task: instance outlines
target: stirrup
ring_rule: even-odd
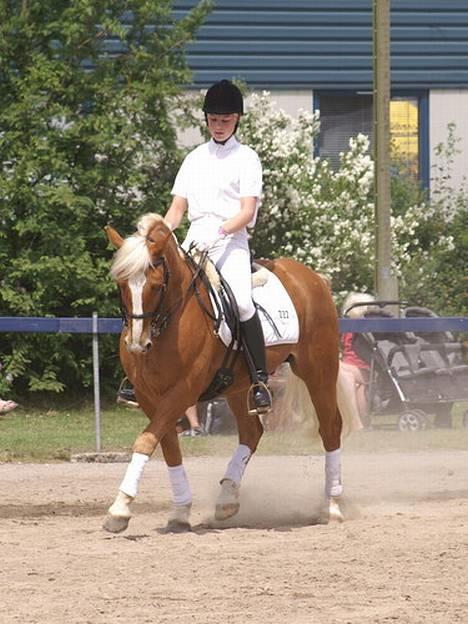
[[[139,408],[139,405],[137,401],[132,387],[129,382],[128,378],[125,377],[120,384],[119,388],[117,392],[117,397],[116,402],[133,408]]]
[[[269,386],[265,383],[259,380],[255,383],[251,384],[248,391],[247,396],[247,407],[248,415],[253,416],[261,416],[266,414],[270,412],[272,408],[272,395]],[[268,396],[269,404],[260,406],[256,405],[255,400],[255,388],[261,388],[266,391]]]
[[[119,404],[122,404],[128,407],[136,408],[140,408],[138,402],[130,400],[120,396],[117,396],[116,402]]]

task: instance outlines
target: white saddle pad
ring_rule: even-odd
[[[263,267],[258,272],[253,274],[253,300],[260,305],[258,310],[264,335],[266,346],[282,344],[297,344],[299,337],[299,323],[297,314],[292,301],[285,288],[277,276]],[[219,329],[219,336],[227,347],[231,341],[231,332],[227,324],[223,320]]]

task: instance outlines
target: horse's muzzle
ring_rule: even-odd
[[[130,342],[126,344],[127,351],[133,354],[138,355],[143,355],[147,353],[151,350],[152,346],[152,340],[148,340],[143,344]]]

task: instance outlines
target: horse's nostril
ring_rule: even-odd
[[[150,341],[146,343],[145,348],[147,352],[151,349],[152,345],[152,342]]]

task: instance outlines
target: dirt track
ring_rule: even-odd
[[[188,459],[186,464],[194,493],[193,532],[180,535],[164,535],[169,496],[164,466],[158,460],[149,463],[129,529],[122,535],[109,535],[100,529],[105,510],[115,495],[125,464],[0,465],[0,623],[5,624],[108,624],[115,621],[133,624],[153,623],[234,624],[382,624],[386,623],[449,624],[468,622],[468,453],[462,451],[344,455],[347,521],[342,525],[317,525],[323,468],[322,457],[255,457],[248,467],[242,493],[240,516],[223,526],[212,521],[213,503],[226,460],[218,458]]]

